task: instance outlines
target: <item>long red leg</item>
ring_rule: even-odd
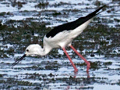
[[[68,58],[73,67],[76,73],[77,71],[78,73],[78,70],[74,64],[72,60],[68,54],[65,48],[62,48],[64,52]]]
[[[70,46],[77,55],[84,60],[87,65],[87,72],[88,72],[90,67],[90,63],[77,51],[71,44]]]

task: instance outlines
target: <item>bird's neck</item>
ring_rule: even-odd
[[[43,50],[40,50],[40,55],[43,56],[47,55],[51,50],[52,49],[45,46],[41,49]]]

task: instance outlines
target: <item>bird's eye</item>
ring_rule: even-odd
[[[26,51],[29,52],[28,48]]]

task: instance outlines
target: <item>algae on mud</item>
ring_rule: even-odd
[[[4,44],[0,47],[1,49],[1,53],[3,50],[7,53],[4,54],[13,55],[14,52],[15,53],[23,52],[26,46],[32,43],[37,43],[42,45],[42,40],[45,34],[51,30],[51,28],[44,27],[48,24],[41,22],[32,22],[32,19],[28,20],[30,21],[14,21],[10,22],[8,21],[6,25],[2,25],[0,26],[1,30],[0,34],[2,39],[1,38],[1,42]],[[117,54],[112,53],[114,49],[115,48],[119,47],[120,42],[119,40],[120,36],[120,32],[119,28],[110,28],[105,26],[101,24],[95,24],[97,25],[90,26],[78,37],[73,41],[73,45],[81,51],[81,52],[85,50],[85,55],[90,55],[92,53],[100,55],[105,55],[106,57],[113,56],[119,56],[119,53]],[[6,45],[8,43],[14,46],[12,47],[5,47],[5,43]],[[17,26],[17,28],[14,26],[12,26],[16,23],[23,25],[21,26]],[[38,36],[35,36],[35,34],[38,34]],[[54,51],[53,49],[53,52],[49,54],[51,55]],[[52,55],[56,57],[58,56],[56,55]],[[3,56],[3,55],[1,57],[5,58]]]

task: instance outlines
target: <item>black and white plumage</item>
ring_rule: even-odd
[[[90,67],[90,63],[80,54],[77,51],[71,44],[74,38],[75,38],[83,32],[83,31],[88,25],[94,16],[95,16],[100,13],[100,10],[104,7],[106,6],[104,5],[93,12],[84,17],[82,17],[72,22],[66,23],[53,28],[50,32],[45,35],[43,41],[43,48],[40,48],[42,47],[38,44],[32,44],[27,47],[24,56],[19,59],[15,61],[16,62],[12,64],[15,65],[20,61],[22,61],[20,60],[24,58],[23,57],[27,56],[38,55],[43,56],[49,53],[53,48],[57,48],[61,47],[70,61],[72,65],[74,68],[75,72],[79,71],[78,70],[72,61],[70,57],[66,51],[65,47],[68,46],[69,46],[74,50],[76,54],[84,60],[87,65],[87,71],[88,71]]]
[[[80,17],[80,18],[72,22],[66,23],[53,28],[46,36],[49,37],[53,37],[58,33],[63,31],[66,30],[68,31],[73,30],[79,26],[80,26],[87,21],[91,19],[95,16],[100,13],[99,11],[104,7],[106,6],[103,6],[99,8],[95,11],[91,13],[84,17]],[[86,26],[87,28],[87,25]]]

